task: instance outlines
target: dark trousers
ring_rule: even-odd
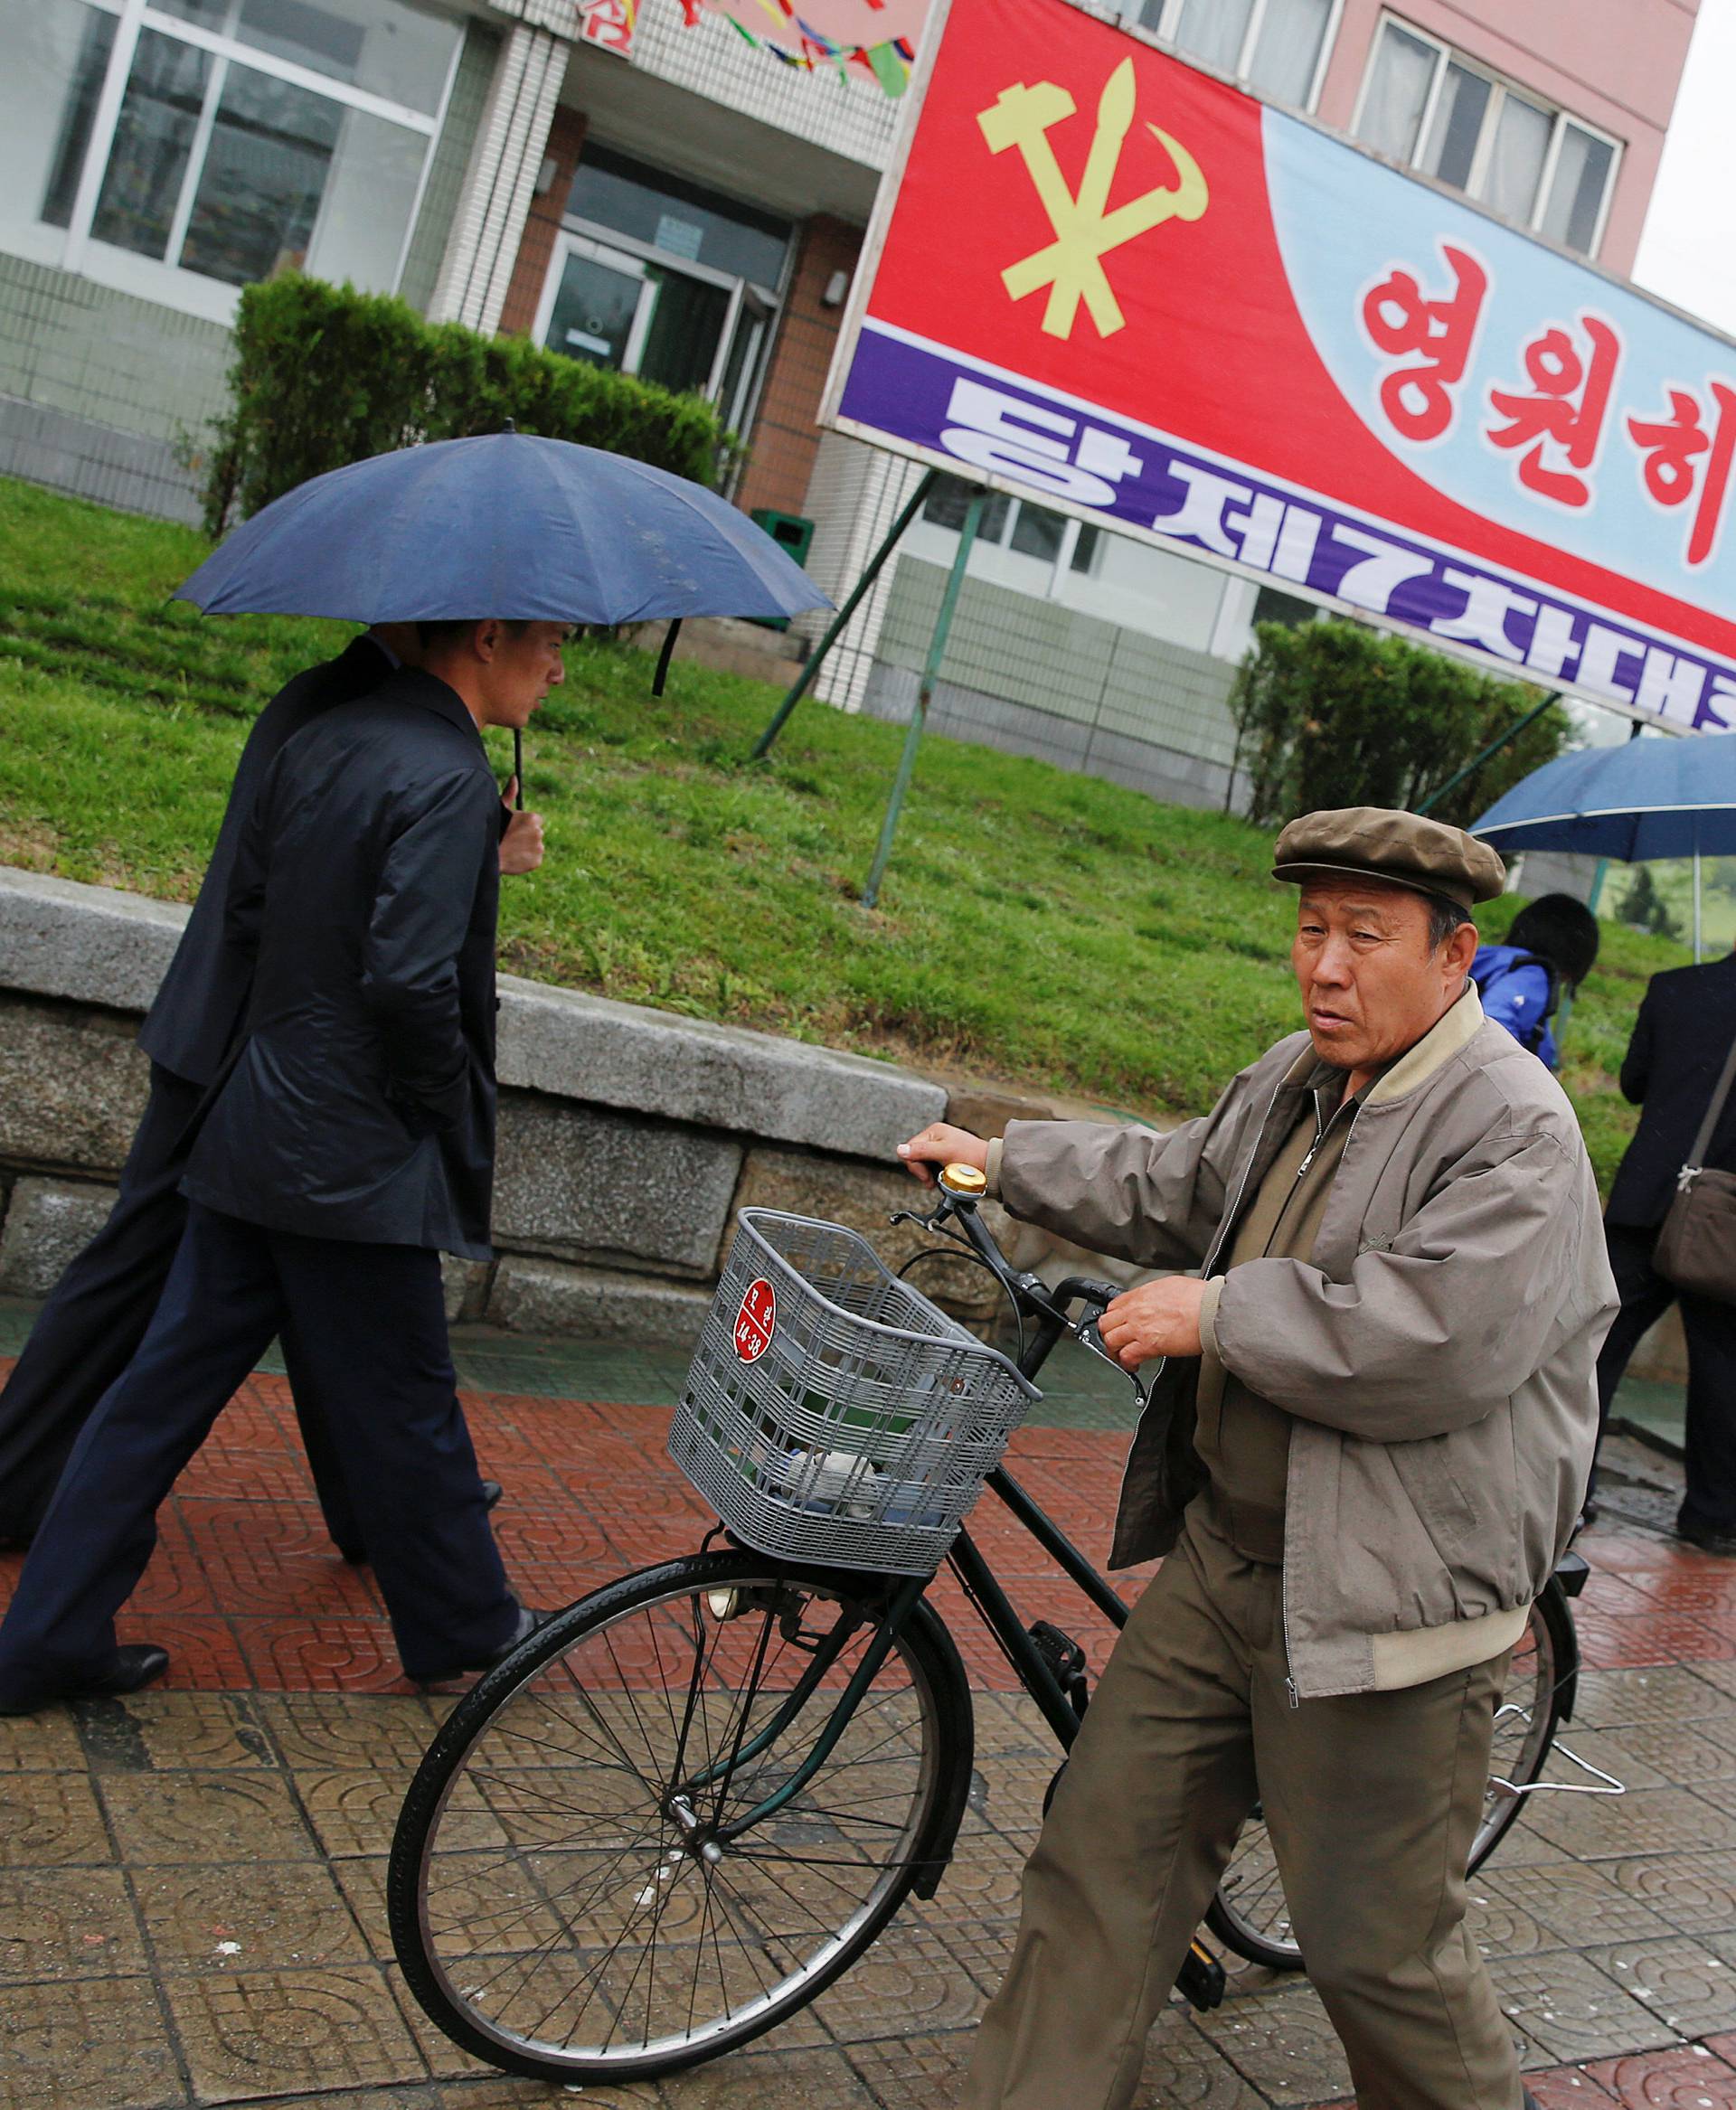
[[[406,1672],[426,1679],[480,1662],[508,1641],[518,1615],[495,1546],[449,1357],[438,1254],[422,1248],[309,1239],[260,1229],[194,1205],[141,1349],[86,1422],[38,1532],[0,1633],[0,1697],[14,1704],[84,1682],[113,1659],[115,1614],[135,1588],[156,1544],[155,1512],[229,1400],[286,1320],[294,1325],[315,1382],[338,1431],[348,1490],[363,1530]]]
[[[101,1231],[68,1267],[35,1322],[24,1350],[0,1394],[0,1540],[30,1539],[41,1522],[74,1443],[92,1409],[135,1356],[156,1308],[186,1221],[187,1204],[179,1192],[193,1121],[203,1096],[203,1088],[153,1064],[149,1098],[120,1180],[118,1199]],[[353,1558],[362,1556],[363,1540],[312,1378],[291,1329],[282,1342],[302,1438],[327,1528],[334,1541]]]
[[[1601,1431],[1629,1358],[1646,1333],[1679,1297],[1688,1358],[1684,1456],[1685,1492],[1679,1522],[1718,1533],[1736,1533],[1736,1306],[1679,1293],[1651,1265],[1659,1227],[1637,1228],[1605,1222],[1606,1242],[1621,1303],[1597,1363]]]

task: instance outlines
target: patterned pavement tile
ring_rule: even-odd
[[[177,1866],[185,1863],[236,1863],[309,1859],[317,1850],[286,1782],[278,1775],[231,1771],[108,1774],[100,1776],[100,1788],[124,1860],[135,1867]]]
[[[264,1690],[296,1691],[316,1689],[372,1691],[412,1690],[403,1680],[389,1622],[381,1616],[240,1618],[235,1623],[245,1653],[248,1674],[243,1681]]]
[[[376,1615],[380,1604],[369,1570],[349,1565],[326,1539],[316,1510],[302,1505],[288,1508],[254,1503],[184,1501],[181,1506],[202,1564],[224,1612],[269,1617]]]
[[[146,1970],[146,1959],[122,1871],[110,1868],[32,1868],[0,1873],[0,1983],[16,1985],[75,1978],[135,1975]]]
[[[1020,1907],[1020,1885],[1029,1845],[984,1825],[961,1833],[952,1860],[932,1900],[920,1901],[913,1907],[929,1923],[938,1925],[988,1919],[1017,1918]],[[1035,1834],[1031,1833],[1028,1843],[1033,1845]]]
[[[339,1771],[374,1768],[406,1774],[419,1763],[439,1726],[435,1713],[420,1697],[365,1695],[317,1691],[291,1694],[262,1693],[254,1703],[285,1763],[293,1769]]]
[[[135,1879],[139,1910],[158,1968],[165,1972],[246,1972],[278,1967],[302,1968],[370,1960],[370,1951],[329,1869],[316,1861],[278,1863],[259,1860],[241,1878],[231,1866],[140,1870]]]
[[[1539,1805],[1529,1813],[1530,1825],[1561,1850],[1588,1860],[1691,1849],[1717,1850],[1736,1847],[1736,1813],[1719,1810],[1697,1793],[1674,1788],[1637,1789],[1620,1797],[1584,1796],[1533,1798]]]
[[[0,2006],[0,2110],[161,2110],[188,2103],[156,1992],[146,1977],[126,1977],[83,1980],[33,1987]]]
[[[1505,2014],[1542,2050],[1558,2059],[1580,2061],[1635,2047],[1678,2042],[1684,2032],[1669,2028],[1628,1992],[1618,1980],[1574,1951],[1559,1950],[1538,1956],[1492,1960],[1490,1967]]]
[[[1703,1683],[1711,1685],[1715,1691],[1723,1695],[1722,1706],[1727,1712],[1732,1700],[1736,1700],[1736,1662],[1713,1660],[1694,1666],[1694,1673]]]
[[[165,1678],[154,1690],[188,1690],[218,1691],[246,1689],[254,1682],[228,1618],[215,1615],[139,1612],[127,1608],[116,1620],[117,1636],[122,1644],[154,1643],[169,1650],[170,1666]]]
[[[302,2088],[359,2086],[428,2077],[428,2069],[381,1971],[373,1965],[354,1965],[340,1969],[170,1976],[164,1986],[200,2101],[222,2104]]]
[[[1678,2036],[1693,2038],[1716,2028],[1736,2014],[1736,1972],[1731,1959],[1736,1956],[1736,1937],[1692,1938],[1675,1935],[1660,1940],[1620,1944],[1590,1952],[1593,1960],[1662,2020]]]
[[[1497,1864],[1479,1871],[1472,1881],[1472,1891],[1492,1891],[1527,1912],[1550,1936],[1539,1946],[1581,1946],[1624,1938],[1637,1940],[1670,1932],[1674,1924],[1625,1889],[1613,1871],[1568,1860],[1506,1869]]]
[[[1626,2110],[1729,2110],[1736,2101],[1736,2071],[1703,2048],[1690,2047],[1661,2054],[1637,2053],[1590,2065],[1587,2072]]]
[[[1316,1992],[1306,1983],[1242,2001],[1229,2002],[1213,2012],[1195,2019],[1193,2026],[1269,2102],[1278,2105],[1313,2105],[1347,2091],[1349,2076],[1343,2050]]]
[[[858,1964],[816,2002],[816,2014],[833,2038],[846,2044],[897,2032],[939,2032],[974,2025],[990,1991],[972,1967],[973,1961],[984,1969],[980,1957],[961,1958],[957,1936],[948,1943],[900,1916]],[[997,1983],[1000,1967],[997,1958],[986,1961],[986,1976]]]
[[[392,1962],[394,1953],[387,1920],[385,1892],[387,1856],[382,1855],[344,1857],[332,1862],[330,1870],[359,1928],[367,1951],[382,1963]]]
[[[64,1867],[83,1863],[109,1864],[115,1858],[101,1810],[89,1780],[71,1773],[20,1773],[0,1776],[0,1867]]]
[[[1266,2099],[1236,2067],[1224,2049],[1195,2028],[1186,2010],[1173,2004],[1161,2015],[1147,2041],[1141,2082],[1143,2103],[1170,2110],[1260,2110]]]
[[[1611,1617],[1591,1611],[1575,1615],[1581,1662],[1592,1670],[1609,1670],[1632,1666],[1665,1666],[1675,1664],[1684,1657],[1695,1660],[1736,1654],[1736,1634],[1723,1634],[1707,1622],[1665,1609],[1647,1616]]]
[[[960,2030],[938,2034],[893,2036],[848,2047],[845,2054],[848,2063],[882,2110],[954,2110],[974,2039],[974,2031]]]
[[[1698,1787],[1703,1783],[1736,1780],[1736,1715],[1727,1720],[1713,1717],[1702,1723],[1651,1723],[1581,1737],[1571,1730],[1567,1739],[1576,1750],[1632,1787],[1653,1785],[1660,1781],[1681,1786]],[[1722,1729],[1730,1742],[1721,1742],[1715,1732]]]
[[[257,1703],[250,1694],[152,1690],[125,1698],[81,1702],[76,1711],[79,1726],[93,1772],[274,1767],[276,1761],[260,1720]]]
[[[1558,1946],[1558,1939],[1519,1902],[1524,1895],[1523,1884],[1514,1880],[1504,1886],[1480,1872],[1472,1878],[1467,1918],[1472,1936],[1486,1957],[1528,1955]]]
[[[841,2049],[816,2048],[798,2050],[749,2051],[674,2076],[660,2084],[662,2099],[668,2110],[768,2110],[769,2105],[801,2105],[801,2110],[878,2110],[874,2099]],[[587,2087],[585,2104],[594,2101]],[[633,2100],[623,2093],[622,2103]]]
[[[388,1853],[409,1776],[376,1770],[330,1773],[297,1772],[295,1782],[322,1849],[331,1859]],[[505,1843],[505,1834],[486,1811],[466,1811],[461,1820],[448,1813],[441,1836],[447,1845],[494,1846]],[[462,1822],[462,1834],[455,1827]]]
[[[1618,2101],[1580,2068],[1561,2068],[1543,2072],[1527,2072],[1524,2079],[1541,2110],[1619,2110]]]
[[[52,1708],[33,1716],[0,1718],[0,1776],[16,1772],[55,1771],[83,1771],[85,1759],[72,1715],[65,1708]]]
[[[1736,1691],[1736,1670],[1727,1692],[1710,1675],[1719,1666],[1708,1662],[1704,1677],[1679,1664],[1662,1669],[1633,1669],[1588,1672],[1579,1681],[1573,1728],[1617,1729],[1658,1722],[1692,1721],[1726,1712]]]
[[[1684,1852],[1620,1861],[1607,1871],[1627,1894],[1641,1900],[1676,1930],[1692,1934],[1736,1928],[1736,1852]]]
[[[1684,1613],[1703,1615],[1720,1613],[1736,1613],[1736,1574],[1730,1573],[1726,1564],[1715,1569],[1708,1566],[1694,1572],[1637,1571],[1623,1578],[1624,1586],[1645,1598]],[[1593,1578],[1593,1582],[1607,1578]]]
[[[135,1615],[148,1615],[159,1614],[217,1615],[222,1610],[200,1554],[189,1547],[158,1546],[127,1605]]]

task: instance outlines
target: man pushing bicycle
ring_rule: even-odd
[[[1168,1555],[1109,1658],[1024,1877],[1021,1926],[1007,1978],[986,2014],[962,2102],[967,2110],[1123,2110],[1134,2098],[1146,2036],[1251,1810],[1262,1804],[1296,1935],[1349,2060],[1360,2110],[1516,2110],[1524,2099],[1512,2036],[1465,1919],[1466,1874],[1509,1655],[1578,1516],[1597,1431],[1595,1353],[1618,1308],[1592,1172],[1571,1107],[1548,1071],[1484,1014],[1467,973],[1478,941],[1470,911],[1502,890],[1501,859],[1460,830],[1401,812],[1357,807],[1304,815],[1279,834],[1274,876],[1301,889],[1293,959],[1307,1024],[1236,1077],[1211,1114],[1165,1135],[1103,1125],[1015,1121],[998,1143],[937,1124],[900,1148],[912,1172],[958,1160],[980,1168],[1011,1214],[1169,1276],[1121,1295],[1102,1314],[1101,1339],[1127,1370],[1164,1359],[1132,1444],[1115,1531],[1113,1566]]]

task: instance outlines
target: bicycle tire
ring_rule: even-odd
[[[782,1810],[726,1843],[708,1836],[787,1784],[816,1741],[854,1662],[883,1625],[885,1578],[804,1568],[734,1550],[691,1557],[637,1572],[590,1595],[540,1629],[459,1700],[426,1754],[406,1795],[392,1848],[386,1892],[393,1944],[411,1990],[429,2017],[461,2048],[505,2070],[566,2083],[655,2078],[736,2049],[786,2020],[842,1975],[878,1936],[917,1880],[948,1856],[974,1756],[969,1686],[950,1634],[926,1602],[916,1605],[829,1757]],[[757,1750],[827,1633],[850,1636],[778,1737]]]
[[[1467,1870],[1474,1873],[1488,1858],[1517,1815],[1524,1797],[1502,1793],[1492,1785],[1496,1775],[1520,1787],[1540,1776],[1565,1709],[1564,1692],[1577,1670],[1578,1655],[1571,1609],[1559,1583],[1552,1577],[1533,1606],[1524,1636],[1515,1649],[1505,1696],[1498,1714],[1491,1784]],[[1258,1809],[1243,1831],[1206,1915],[1206,1926],[1221,1942],[1249,1961],[1274,1970],[1295,1971],[1306,1968],[1301,1945],[1293,1937],[1269,1838]],[[1503,1737],[1503,1717],[1513,1724],[1512,1736]]]

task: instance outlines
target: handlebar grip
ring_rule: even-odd
[[[1094,1305],[1100,1309],[1123,1293],[1118,1286],[1102,1279],[1078,1276],[1067,1278],[1056,1286],[1053,1295],[1057,1302],[1065,1303],[1075,1299]]]

